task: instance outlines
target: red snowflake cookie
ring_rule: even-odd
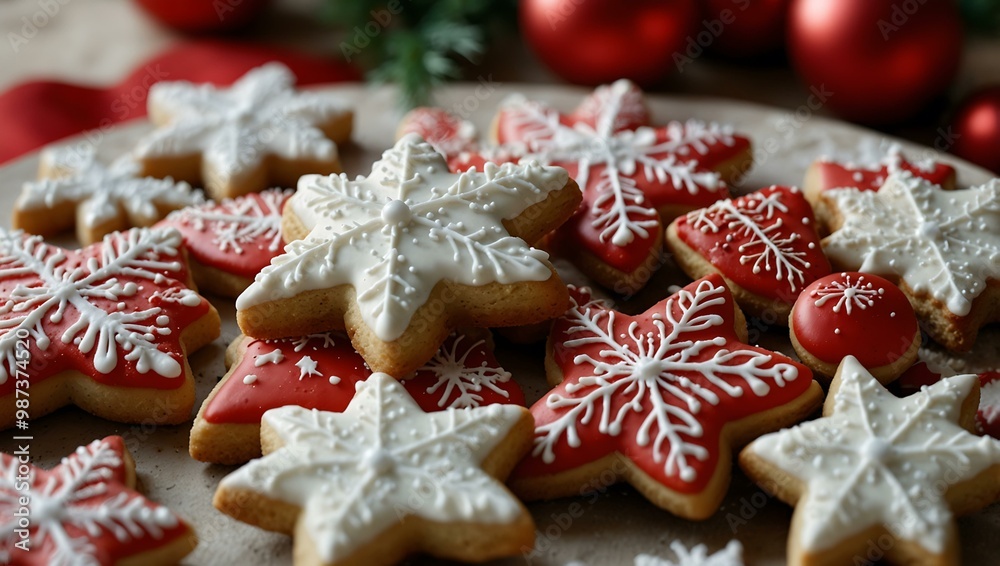
[[[145,422],[151,419],[163,424],[174,424],[188,420],[194,401],[194,382],[185,356],[216,338],[221,330],[218,314],[207,301],[188,287],[190,276],[184,259],[181,234],[171,229],[137,229],[109,234],[102,241],[75,252],[46,244],[40,237],[0,230],[0,429],[26,417],[16,407],[17,390],[30,391],[31,402],[27,417],[37,418],[68,404],[75,404],[97,416],[121,422]]]
[[[849,355],[853,356],[880,381],[885,383],[898,377],[915,360],[920,343],[920,335],[916,315],[904,293],[889,281],[879,276],[854,272],[841,272],[818,279],[803,290],[793,308],[789,322],[793,345],[800,358],[816,373],[831,378],[842,360]]]
[[[195,548],[196,538],[191,527],[170,510],[147,499],[134,490],[136,482],[135,465],[120,436],[111,436],[79,448],[50,471],[37,468],[18,455],[0,453],[0,563],[15,566],[74,565],[103,565],[129,564],[175,563]]]
[[[818,278],[830,273],[830,265],[822,251],[811,208],[799,189],[780,186],[772,186],[738,198],[724,200],[676,219],[668,229],[667,240],[680,266],[694,279],[715,272],[719,273],[731,284],[739,305],[752,314],[773,323],[785,324],[792,305],[802,289]]]
[[[580,493],[581,484],[609,470],[631,483],[654,503],[682,517],[695,519],[710,516],[721,502],[731,469],[731,449],[761,434],[796,422],[818,407],[822,394],[809,369],[777,353],[746,345],[746,325],[721,277],[715,274],[693,283],[638,316],[619,313],[575,290],[571,310],[554,322],[548,350],[550,378],[561,382],[530,409],[536,420],[535,448],[514,473],[512,484],[516,492],[529,499],[556,497]]]

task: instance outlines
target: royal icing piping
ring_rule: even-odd
[[[477,150],[476,135],[476,129],[472,123],[452,114],[444,109],[429,107],[420,107],[408,112],[399,128],[400,135],[411,134],[417,134],[433,146],[435,150],[444,155],[449,161],[463,153]]]
[[[679,541],[671,542],[670,547],[675,555],[675,561],[666,560],[655,556],[643,554],[635,557],[634,566],[743,566],[742,554],[743,550],[739,541],[731,540],[724,548],[710,555],[707,548],[704,544],[697,544],[689,550]]]
[[[720,270],[726,276],[752,293],[792,303],[803,287],[822,275],[829,273],[829,265],[822,254],[818,236],[813,225],[811,208],[798,189],[773,186],[735,199],[721,200],[709,207],[689,213],[677,226],[679,236]]]
[[[450,173],[442,156],[413,133],[402,138],[374,164],[371,176],[349,180],[346,175],[306,175],[299,180],[299,190],[286,204],[311,232],[305,239],[292,242],[257,277],[254,283],[236,300],[238,310],[305,292],[350,283],[357,291],[357,301],[363,320],[379,339],[388,342],[401,337],[413,316],[441,280],[474,286],[489,284],[548,280],[552,275],[547,254],[508,234],[502,223],[564,187],[569,179],[564,169],[536,165],[487,164],[483,172]]]
[[[952,514],[941,487],[972,479],[988,467],[1000,464],[1000,442],[970,433],[957,424],[961,405],[973,387],[977,376],[965,375],[945,379],[901,400],[892,395],[851,356],[844,359],[840,369],[840,386],[834,399],[834,414],[762,437],[752,443],[747,450],[806,483],[806,491],[796,506],[799,543],[805,551],[816,551],[834,547],[841,541],[874,525],[885,525],[894,536],[919,545],[934,554],[942,553],[952,529]]]
[[[46,564],[62,566],[87,566],[116,563],[130,555],[148,551],[186,534],[187,529],[170,510],[148,500],[125,485],[124,447],[120,437],[109,437],[80,447],[52,470],[43,470],[30,466],[30,472],[21,473],[18,457],[6,454],[0,456],[0,563],[20,565],[25,558],[29,564]],[[28,496],[27,508],[29,552],[14,546],[20,539],[15,530],[23,527],[15,513],[20,506],[19,499]],[[18,487],[23,482],[28,488]]]
[[[45,244],[41,237],[0,230],[0,349],[0,384],[10,385],[8,378],[17,367],[17,345],[26,331],[35,360],[48,359],[46,377],[70,366],[103,383],[144,387],[172,388],[182,386],[182,353],[179,344],[181,330],[208,311],[208,303],[182,286],[187,275],[181,252],[181,235],[173,229],[137,229],[109,234],[102,242],[76,252]],[[190,292],[198,301],[168,300],[171,294]],[[36,372],[31,378],[38,380],[45,378]],[[151,372],[167,380],[145,375]]]
[[[813,300],[813,304],[817,307],[821,307],[831,302],[831,311],[835,313],[843,312],[849,316],[855,308],[863,311],[870,307],[874,307],[877,300],[881,299],[885,292],[885,287],[881,286],[876,287],[871,281],[866,281],[864,275],[854,273],[854,281],[850,273],[841,273],[839,278],[830,278],[828,282],[819,286],[808,294]]]
[[[272,258],[280,253],[284,245],[281,234],[281,217],[284,204],[294,191],[277,189],[270,189],[259,193],[253,193],[235,198],[183,209],[170,214],[162,224],[176,227],[185,237],[185,244],[192,256],[202,263],[228,271],[244,277],[251,278],[268,264]]]
[[[982,293],[988,279],[1000,279],[1000,181],[994,180],[984,186],[958,191],[946,191],[908,173],[893,173],[879,192],[834,189],[825,193],[843,217],[843,226],[823,241],[824,252],[835,262],[862,272],[898,275],[917,293],[928,293],[955,315],[964,316],[970,312],[972,301]]]
[[[132,222],[141,225],[150,225],[161,217],[161,209],[176,209],[204,202],[205,198],[186,183],[138,176],[140,166],[127,155],[107,166],[97,160],[94,148],[88,143],[59,148],[48,148],[42,152],[41,159],[46,168],[61,176],[25,183],[15,205],[15,210],[28,210],[49,209],[66,202],[77,203],[80,209],[77,219],[89,230],[118,218],[123,209]]]
[[[728,127],[694,121],[655,128],[637,122],[638,118],[647,116],[641,91],[628,80],[619,80],[611,85],[598,88],[575,114],[565,117],[541,104],[518,97],[509,98],[501,108],[499,132],[501,143],[524,146],[520,152],[524,159],[565,167],[584,192],[583,218],[578,219],[584,232],[592,232],[597,239],[589,244],[598,248],[609,245],[625,247],[637,240],[648,240],[654,232],[663,229],[656,208],[670,203],[694,200],[695,205],[708,203],[728,194],[718,173],[700,166],[697,159],[717,150],[717,146],[734,146],[737,141]],[[615,266],[629,272],[647,257],[642,253],[619,258]]]
[[[295,76],[285,65],[272,62],[250,71],[228,88],[223,89],[207,84],[193,84],[186,81],[157,83],[149,89],[148,105],[170,116],[171,122],[156,129],[138,143],[135,153],[139,158],[201,154],[224,185],[235,175],[259,166],[268,154],[287,159],[305,159],[327,161],[337,158],[337,147],[318,126],[346,112],[342,105],[330,96],[317,93],[299,93],[294,88]]]
[[[725,423],[790,402],[809,388],[812,376],[807,369],[779,355],[740,343],[734,331],[732,298],[720,277],[715,275],[695,282],[636,318],[585,301],[587,297],[571,292],[572,308],[554,324],[554,361],[562,368],[564,381],[531,407],[537,423],[534,450],[518,471],[526,476],[553,473],[589,463],[616,451],[626,455],[653,479],[677,491],[694,494],[705,488],[719,459],[719,436]]]
[[[891,144],[884,152],[879,148],[870,148],[872,155],[867,156],[861,164],[849,162],[839,162],[828,159],[820,159],[822,178],[822,191],[837,188],[854,188],[860,190],[877,191],[884,183],[889,174],[901,171],[908,171],[933,183],[939,185],[954,175],[954,168],[948,165],[929,158],[912,160],[905,157],[898,144]]]
[[[491,364],[485,359],[477,366],[470,364],[469,356],[484,351],[485,339],[475,341],[462,335],[458,335],[449,343],[444,344],[431,360],[415,373],[419,376],[426,373],[432,374],[433,384],[426,387],[426,394],[438,396],[437,407],[442,408],[450,407],[457,408],[478,407],[484,404],[483,392],[484,388],[505,399],[510,400],[512,394],[502,386],[510,380],[511,374],[496,364]]]
[[[357,392],[344,413],[323,412],[288,406],[267,411],[262,420],[280,439],[284,446],[258,460],[253,461],[221,480],[221,489],[246,489],[302,508],[302,524],[322,561],[331,562],[349,556],[352,552],[399,523],[400,516],[413,515],[440,523],[468,522],[502,524],[514,521],[524,512],[520,504],[501,483],[481,470],[480,465],[506,437],[525,409],[507,404],[424,414],[395,378],[378,372],[365,381],[356,383]]]
[[[269,352],[258,355],[254,361],[254,366],[259,368],[267,364],[277,364],[283,361],[284,356],[280,348],[275,348]]]

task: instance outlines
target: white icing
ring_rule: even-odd
[[[305,529],[324,563],[340,560],[397,524],[407,514],[442,523],[474,521],[481,524],[503,524],[516,520],[523,512],[521,505],[500,482],[483,472],[479,466],[505,438],[526,409],[508,405],[424,413],[393,377],[376,372],[368,380],[356,383],[357,393],[343,413],[332,413],[287,406],[265,412],[262,422],[277,434],[284,446],[223,478],[220,489],[247,489],[302,508],[301,526]]]
[[[469,121],[453,115],[444,110],[436,108],[417,108],[406,115],[400,133],[404,134],[413,133],[421,135],[440,153],[449,157],[458,156],[464,153],[478,150],[476,139],[477,135],[475,126]]]
[[[165,530],[177,527],[180,521],[168,508],[157,505],[150,507],[149,502],[137,493],[124,491],[111,494],[109,488],[114,476],[123,464],[118,452],[104,440],[96,440],[86,446],[81,446],[57,467],[48,478],[42,479],[33,468],[26,478],[19,475],[17,458],[6,456],[0,465],[0,498],[5,508],[0,517],[0,535],[5,541],[0,547],[0,563],[9,564],[12,560],[14,530],[18,528],[18,518],[12,515],[19,497],[27,494],[30,498],[27,515],[32,531],[30,539],[31,557],[55,566],[92,566],[101,562],[105,556],[92,541],[98,538],[111,536],[120,544],[144,538],[162,539]],[[25,479],[30,487],[25,491],[15,487]]]
[[[241,254],[245,252],[244,247],[258,239],[267,239],[266,249],[275,253],[282,247],[281,224],[282,204],[295,191],[278,189],[270,189],[255,195],[246,195],[232,199],[227,199],[217,203],[209,203],[196,207],[191,207],[171,213],[168,218],[183,225],[188,225],[197,230],[211,232],[212,242],[217,245],[220,251]],[[254,196],[259,196],[261,202]]]
[[[497,282],[545,281],[552,276],[547,254],[508,234],[502,223],[564,187],[568,179],[564,169],[537,165],[487,164],[484,172],[450,173],[442,156],[413,134],[404,136],[374,164],[371,176],[348,180],[347,175],[306,175],[299,180],[299,190],[286,204],[311,232],[305,239],[292,242],[256,278],[255,282],[236,299],[239,310],[269,301],[291,297],[301,292],[347,284],[354,286],[363,320],[382,341],[393,341],[404,332],[417,309],[423,304],[440,281],[476,286]]]
[[[258,376],[254,374],[248,374],[243,378],[242,382],[247,385],[251,385],[257,382],[258,378]]]
[[[261,367],[269,363],[274,364],[279,364],[284,360],[284,356],[282,352],[278,347],[273,350],[264,354],[257,355],[254,361],[254,367]]]
[[[510,394],[497,384],[506,383],[512,375],[501,367],[490,367],[485,362],[479,367],[469,367],[466,361],[469,355],[484,344],[485,340],[474,341],[460,334],[448,348],[442,347],[429,362],[416,372],[430,371],[437,376],[437,381],[425,391],[430,395],[441,392],[437,405],[443,408],[455,390],[460,393],[447,407],[456,408],[479,407],[484,399],[479,393],[486,388],[507,398]]]
[[[729,199],[718,201],[711,206],[688,213],[687,219],[693,228],[706,233],[717,233],[724,229],[731,232],[733,238],[748,239],[738,246],[741,265],[752,264],[752,273],[773,272],[776,281],[785,280],[793,292],[805,283],[805,275],[802,269],[812,267],[805,258],[807,252],[795,250],[795,242],[801,239],[800,233],[794,231],[782,236],[783,218],[777,215],[789,211],[782,201],[783,192],[773,192],[768,194],[756,193],[737,199]]]
[[[650,127],[618,130],[636,115],[634,96],[638,95],[641,106],[641,92],[628,80],[620,80],[597,90],[585,110],[595,122],[595,128],[580,122],[571,127],[563,124],[558,112],[519,96],[508,99],[502,109],[518,129],[525,132],[522,162],[532,160],[555,165],[575,163],[578,168],[576,180],[581,188],[586,190],[591,173],[595,172],[600,178],[594,189],[599,195],[592,203],[593,227],[600,230],[600,239],[622,247],[637,238],[650,238],[650,229],[658,229],[658,218],[655,210],[644,205],[645,196],[632,177],[639,172],[648,180],[672,184],[676,189],[695,194],[705,191],[718,192],[725,186],[716,172],[699,170],[697,161],[682,162],[677,156],[692,153],[706,154],[710,144],[719,143],[730,145],[734,143],[731,129],[717,124],[693,121],[671,123],[667,128],[668,140],[657,141],[657,130]]]
[[[675,562],[650,555],[643,554],[635,557],[634,566],[743,566],[741,542],[732,539],[723,549],[709,555],[707,548],[704,544],[697,544],[689,550],[683,544],[678,541],[671,542],[670,547],[675,555]]]
[[[161,306],[127,312],[117,309],[115,303],[104,308],[94,301],[121,301],[133,296],[142,288],[131,281],[122,284],[119,277],[144,279],[157,284],[170,283],[158,271],[179,272],[183,266],[177,259],[181,243],[181,235],[174,229],[134,229],[123,233],[114,232],[103,239],[103,253],[79,266],[67,262],[65,250],[44,243],[41,237],[0,230],[0,279],[29,276],[35,279],[8,291],[0,308],[0,356],[5,362],[0,368],[0,383],[4,383],[16,366],[18,331],[27,331],[38,348],[44,351],[50,346],[46,323],[59,323],[70,308],[78,315],[74,323],[65,329],[59,338],[65,344],[74,344],[82,354],[91,355],[95,370],[104,374],[114,371],[120,358],[133,363],[140,374],[152,371],[169,379],[182,375],[182,364],[171,355],[158,349],[158,337],[169,335],[172,329],[160,324]],[[197,299],[197,303],[183,306],[200,306],[202,298],[184,288]],[[170,287],[164,294],[175,292]]]
[[[944,496],[946,488],[972,478],[989,467],[1000,464],[1000,442],[972,434],[957,424],[962,403],[978,380],[974,374],[944,379],[907,398],[894,398],[852,355],[843,360],[839,372],[840,386],[835,396],[833,414],[757,439],[746,449],[806,483],[806,492],[798,502],[796,520],[799,542],[806,551],[824,550],[872,526],[883,525],[896,537],[918,544],[931,553],[942,553],[953,525],[952,513]]]
[[[927,292],[956,315],[963,316],[970,312],[972,302],[985,289],[987,280],[1000,278],[1000,179],[982,186],[960,191],[946,191],[907,172],[893,173],[878,192],[838,189],[825,192],[844,219],[842,227],[823,241],[824,251],[834,262],[855,270],[883,275],[896,275],[917,293]]]
[[[327,138],[319,126],[347,112],[337,100],[326,94],[309,92],[301,93],[294,89],[295,76],[285,65],[272,62],[250,71],[228,88],[218,88],[209,84],[194,84],[185,81],[157,83],[149,89],[148,106],[170,117],[170,123],[156,129],[138,143],[134,154],[141,158],[201,154],[220,184],[227,184],[231,178],[259,166],[268,154],[287,159],[333,160],[338,156],[335,142]]]
[[[42,166],[60,176],[25,183],[15,205],[15,210],[50,209],[69,201],[79,206],[77,220],[84,228],[91,229],[117,219],[123,210],[134,225],[149,225],[161,218],[161,209],[176,209],[204,202],[204,197],[184,182],[139,176],[140,166],[127,155],[106,166],[97,160],[93,146],[85,143],[72,146],[48,148],[41,153]]]
[[[979,411],[984,421],[991,424],[997,421],[1000,416],[1000,380],[991,380],[981,387],[981,397]]]
[[[613,436],[621,435],[625,419],[637,419],[636,413],[642,413],[642,424],[635,431],[637,445],[651,447],[654,461],[663,465],[666,474],[675,475],[688,482],[696,480],[696,471],[688,459],[704,460],[708,455],[708,447],[685,440],[685,436],[699,438],[704,432],[698,417],[703,403],[718,405],[721,394],[739,398],[744,392],[733,381],[742,380],[756,396],[766,396],[772,387],[765,379],[780,387],[798,377],[798,370],[789,363],[777,363],[769,367],[761,367],[774,358],[769,354],[747,349],[723,350],[716,339],[692,339],[686,334],[732,323],[720,316],[703,312],[723,302],[726,288],[703,279],[692,293],[683,289],[664,303],[664,311],[653,315],[654,332],[644,332],[634,320],[628,325],[627,334],[615,335],[617,312],[598,306],[581,308],[574,301],[565,316],[574,323],[567,331],[566,347],[601,345],[600,357],[579,353],[573,363],[593,368],[591,373],[566,386],[566,396],[551,393],[545,401],[547,407],[560,411],[558,418],[537,428],[533,454],[549,464],[555,460],[554,446],[564,437],[570,447],[577,448],[582,444],[576,428],[590,426],[592,419],[599,418],[599,432]],[[691,373],[710,384],[711,388],[701,385],[690,378]],[[694,359],[707,350],[714,353],[703,361]],[[673,313],[675,306],[681,310],[679,318]],[[608,410],[617,405],[616,413]]]
[[[317,369],[319,363],[310,356],[305,355],[294,365],[300,369],[299,380],[315,375],[320,376],[323,374]],[[339,377],[336,382],[339,383]],[[332,381],[331,381],[332,384],[337,384]]]
[[[809,295],[815,299],[814,306],[821,307],[830,302],[834,302],[831,310],[837,314],[843,310],[850,316],[854,308],[864,310],[874,305],[876,300],[884,295],[885,289],[881,287],[877,288],[870,282],[865,283],[865,276],[858,276],[853,282],[850,274],[841,273],[842,280],[835,279],[817,288]]]

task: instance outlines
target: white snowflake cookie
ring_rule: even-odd
[[[138,142],[133,155],[142,163],[144,174],[156,177],[169,176],[202,185],[213,198],[222,199],[262,190],[270,186],[293,187],[299,176],[306,173],[333,173],[342,171],[336,144],[349,140],[354,116],[333,96],[320,92],[299,92],[294,89],[295,77],[287,67],[273,62],[250,71],[228,88],[182,81],[156,83],[150,90],[148,100],[149,118],[158,128]]]
[[[75,228],[77,238],[83,246],[98,242],[108,233],[133,227],[148,227],[173,210],[205,202],[202,194],[183,182],[145,177],[140,174],[141,166],[129,156],[121,157],[109,165],[100,162],[92,145],[78,144],[70,146],[46,148],[40,155],[39,180],[25,183],[14,205],[12,221],[13,227],[37,235],[52,236]]]
[[[981,325],[1000,320],[1000,180],[994,180],[982,186],[963,190],[947,191],[905,171],[890,174],[885,184],[878,192],[840,189],[824,191],[823,197],[831,209],[831,235],[822,241],[824,251],[837,269],[877,274],[897,282],[912,304],[926,331],[934,341],[955,352],[971,350]]]
[[[846,357],[833,381],[821,418],[757,439],[741,452],[740,465],[753,480],[776,491],[775,496],[796,507],[788,543],[788,563],[793,566],[809,564],[849,564],[865,558],[873,543],[891,563],[936,564],[961,564],[954,515],[969,513],[989,505],[1000,496],[1000,441],[974,434],[980,383],[975,375],[963,375],[941,380],[902,400],[890,394],[854,357]]]
[[[443,157],[416,135],[407,135],[386,151],[367,177],[305,175],[299,182],[299,189],[284,208],[283,238],[290,242],[237,301],[238,321],[245,334],[258,338],[278,338],[347,328],[355,346],[373,370],[404,377],[432,357],[454,326],[489,327],[529,324],[552,318],[565,310],[567,292],[544,252],[529,245],[573,214],[582,196],[563,168],[525,164],[486,165],[483,172],[450,173]]]
[[[669,545],[675,556],[675,560],[673,561],[646,554],[637,556],[634,561],[634,566],[743,566],[742,553],[742,544],[738,541],[732,540],[721,550],[709,555],[706,545],[700,543],[689,549],[678,541],[674,541]]]
[[[270,530],[295,534],[295,565],[391,564],[417,551],[441,558],[478,562],[518,554],[533,545],[534,523],[526,510],[501,482],[530,446],[531,416],[522,406],[502,405],[424,413],[394,377],[377,373],[356,385],[358,392],[342,414],[287,406],[265,412],[260,433],[264,455],[222,479],[213,502],[217,508],[237,519]]]

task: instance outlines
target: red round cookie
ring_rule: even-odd
[[[874,275],[854,272],[841,272],[818,279],[805,288],[795,303],[790,320],[791,329],[800,345],[814,357],[826,363],[837,364],[846,356],[853,355],[867,368],[881,367],[895,362],[909,350],[919,329],[914,311],[903,292],[888,280]]]

